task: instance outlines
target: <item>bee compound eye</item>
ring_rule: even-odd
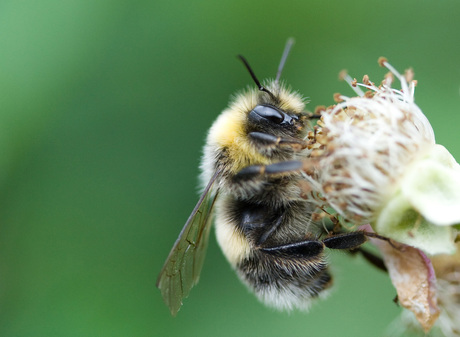
[[[273,123],[278,124],[282,124],[284,121],[284,114],[276,109],[270,106],[261,105],[257,105],[252,111],[253,112],[260,117]]]

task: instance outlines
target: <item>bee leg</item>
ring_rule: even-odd
[[[377,268],[385,272],[388,271],[386,267],[382,258],[360,247],[360,245],[367,241],[367,237],[374,237],[373,233],[358,231],[349,233],[337,234],[328,238],[323,241],[328,248],[333,249],[346,249],[349,253],[353,255],[357,254],[361,254],[368,262]],[[386,238],[376,235],[379,239],[386,240],[390,240]],[[350,246],[353,248],[346,248]],[[347,241],[351,239],[348,243]]]
[[[266,175],[286,173],[298,171],[302,170],[303,163],[300,161],[286,161],[268,165],[255,165],[249,166],[241,170],[235,175],[235,179],[247,180],[252,179],[261,175]]]
[[[347,251],[351,254],[354,255],[360,253],[365,259],[368,262],[377,268],[385,272],[389,272],[382,258],[360,247],[357,248],[352,250]]]
[[[268,148],[281,147],[286,146],[290,147],[295,151],[299,151],[305,149],[307,146],[307,142],[303,140],[299,139],[292,139],[277,137],[270,134],[259,132],[250,132],[249,135],[252,141],[257,142],[258,145],[267,147]]]
[[[375,237],[379,239],[387,241],[391,244],[391,240],[387,238],[377,235],[373,233],[369,233],[361,231],[357,231],[348,233],[335,235],[325,239],[322,241],[327,248],[334,249],[340,249],[347,250],[353,254],[360,252],[367,261],[379,269],[386,272],[387,270],[383,260],[379,257],[359,247],[363,244],[368,240],[368,237]]]
[[[264,247],[259,249],[262,251],[271,254],[279,256],[290,257],[309,258],[321,255],[324,249],[324,245],[321,241],[313,240],[306,240],[299,242],[293,243],[272,247]]]
[[[278,219],[267,226],[264,226],[265,230],[259,237],[256,243],[259,246],[263,245],[266,241],[275,231],[280,225],[282,222],[283,218],[281,215]]]
[[[355,249],[359,247],[367,241],[367,236],[365,232],[361,231],[354,231],[356,232],[351,232],[343,234],[339,234],[331,236],[327,238],[322,241],[327,248],[332,249],[351,250]]]

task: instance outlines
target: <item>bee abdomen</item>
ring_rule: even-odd
[[[329,288],[332,284],[332,278],[327,269],[327,265],[322,255],[316,257],[312,259],[304,259],[277,257],[257,250],[250,258],[244,260],[238,264],[237,268],[239,276],[256,295],[259,299],[267,305],[282,310],[290,310],[295,309],[308,310],[315,298],[325,294],[325,290]]]

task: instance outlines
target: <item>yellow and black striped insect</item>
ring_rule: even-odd
[[[281,309],[308,309],[313,299],[321,295],[333,282],[328,271],[324,253],[325,248],[350,250],[358,247],[368,239],[364,232],[354,232],[320,238],[324,233],[323,225],[313,222],[311,215],[315,208],[302,194],[302,162],[307,155],[305,137],[311,126],[310,121],[312,114],[305,111],[305,102],[300,94],[289,89],[280,82],[280,76],[293,41],[289,39],[282,57],[276,78],[260,83],[245,58],[239,56],[249,72],[257,87],[249,89],[237,95],[213,124],[208,134],[201,165],[203,186],[202,196],[186,223],[170,253],[156,283],[174,316],[192,287],[198,280],[202,266],[212,221],[214,217],[218,242],[224,254],[243,282],[267,305]]]

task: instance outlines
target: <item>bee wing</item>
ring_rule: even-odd
[[[175,316],[182,305],[182,299],[188,296],[190,290],[198,281],[203,264],[211,226],[212,218],[212,210],[219,192],[212,193],[212,188],[215,181],[220,172],[216,172],[206,187],[197,204],[188,219],[166,260],[164,265],[158,277],[156,285],[161,291],[164,301],[170,309],[172,315]]]

